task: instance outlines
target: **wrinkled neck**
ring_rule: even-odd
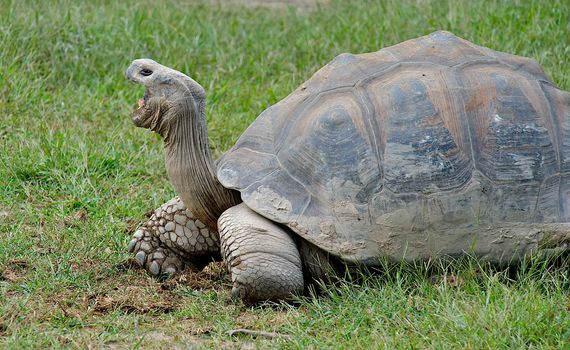
[[[174,103],[169,112],[178,114],[173,119],[165,136],[165,154],[167,170],[170,179],[185,205],[198,219],[212,229],[217,230],[217,220],[223,211],[241,202],[238,192],[224,188],[217,179],[215,165],[209,147],[205,116],[205,104],[203,100],[196,105],[192,99],[184,99]]]

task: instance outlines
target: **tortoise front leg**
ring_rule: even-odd
[[[129,251],[135,254],[135,259],[139,265],[145,268],[151,275],[170,274],[180,271],[188,264],[201,268],[214,259],[219,259],[219,237],[217,233],[210,230],[202,223],[193,217],[179,197],[175,197],[155,210],[148,221],[142,224],[134,234],[128,246]]]
[[[256,213],[242,203],[225,211],[218,220],[218,225],[220,236],[222,256],[230,272],[233,285],[232,295],[251,302],[266,300],[286,299],[297,293],[302,293],[304,286],[303,275],[300,255],[294,241],[288,232],[276,224]]]

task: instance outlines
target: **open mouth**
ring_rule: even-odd
[[[131,118],[135,125],[139,127],[142,127],[143,123],[145,113],[146,115],[147,108],[147,104],[150,97],[147,91],[145,90],[144,96],[138,100],[137,105],[134,109]]]
[[[149,96],[148,97],[148,93],[145,89],[144,97],[138,100],[138,105],[135,109],[134,111],[136,112],[143,108],[146,104],[148,100]]]

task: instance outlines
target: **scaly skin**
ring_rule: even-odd
[[[229,209],[222,214],[218,221],[223,258],[231,275],[233,285],[232,296],[253,302],[261,300],[286,299],[295,294],[301,294],[304,289],[304,284],[301,257],[294,241],[289,232],[281,227],[251,210],[244,204],[240,204]]]
[[[135,253],[135,259],[139,265],[145,268],[151,275],[172,274],[180,271],[189,265],[201,268],[214,259],[219,259],[220,246],[218,233],[209,229],[189,211],[179,197],[175,197],[155,210],[148,221],[142,224],[134,234],[128,246],[130,252]]]
[[[222,230],[224,239],[222,244],[224,259],[231,273],[234,286],[233,295],[251,301],[288,298],[293,294],[302,293],[304,284],[300,254],[289,232],[243,205],[238,191],[223,187],[216,177],[216,165],[212,158],[208,143],[205,113],[205,90],[188,76],[148,59],[134,60],[125,75],[132,81],[145,86],[145,94],[131,118],[136,126],[149,129],[161,135],[165,143],[165,163],[170,180],[189,210],[180,201],[174,211],[169,203],[158,209],[150,219],[135,235],[129,246],[139,263],[153,275],[177,272],[189,262],[202,262],[214,252],[219,256],[218,236],[209,231],[192,231],[192,225],[198,226],[202,223],[211,230]]]

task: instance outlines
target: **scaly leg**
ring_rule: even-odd
[[[182,270],[188,264],[201,268],[214,259],[219,259],[219,237],[217,232],[213,232],[198,220],[194,218],[192,214],[177,196],[155,210],[148,221],[142,224],[134,234],[128,246],[129,251],[135,254],[135,260],[152,275],[171,274]]]

